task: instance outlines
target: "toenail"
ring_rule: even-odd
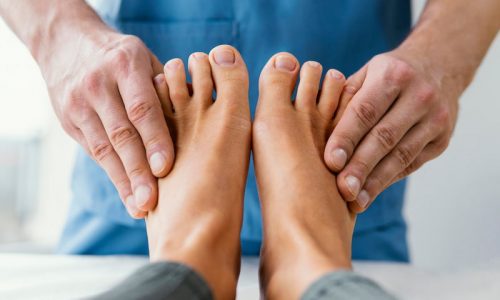
[[[214,55],[214,59],[216,63],[223,66],[227,65],[231,65],[235,63],[235,55],[233,51],[226,49],[225,49],[220,48],[215,50]]]
[[[159,152],[157,152],[150,156],[150,163],[151,169],[154,174],[158,174],[162,172],[165,167],[166,163],[166,160],[164,155]]]
[[[134,195],[137,207],[143,207],[149,200],[151,196],[151,188],[145,185],[141,185],[135,189]]]
[[[360,188],[360,180],[355,177],[350,175],[345,178],[345,180],[349,190],[353,196],[358,196]]]
[[[340,72],[332,69],[329,71],[329,75],[335,79],[339,80],[343,78],[343,74]]]
[[[275,60],[275,67],[278,69],[284,70],[291,71],[295,70],[296,66],[296,62],[294,59],[289,56],[285,55],[279,55]]]
[[[334,149],[331,154],[331,161],[334,167],[338,169],[339,170],[343,168],[347,160],[347,154],[345,150],[338,148],[336,149]]]
[[[366,190],[362,190],[359,194],[356,201],[360,207],[364,209],[367,205],[370,200],[370,197],[367,191]]]
[[[201,52],[195,52],[197,53],[193,53],[192,56],[193,58],[198,59],[196,60],[202,59],[206,57],[206,54]]]
[[[314,61],[310,61],[306,63],[311,67],[315,68],[319,68],[321,66],[318,62]]]
[[[173,59],[169,61],[168,61],[166,65],[166,67],[173,70],[174,69],[178,69],[180,66],[180,60],[178,59]]]

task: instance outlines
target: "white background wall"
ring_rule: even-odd
[[[434,268],[450,268],[475,264],[500,256],[500,116],[500,39],[497,38],[478,72],[475,80],[460,100],[461,108],[458,124],[450,146],[444,154],[421,169],[410,180],[405,211],[409,223],[410,245],[414,263],[419,266]],[[0,136],[24,136],[37,133],[43,137],[42,156],[41,186],[38,202],[38,212],[28,225],[28,231],[34,239],[51,246],[56,240],[62,225],[70,196],[69,183],[75,145],[63,132],[49,107],[49,101],[40,75],[29,54],[0,21]],[[417,0],[414,4],[417,15],[425,1]]]

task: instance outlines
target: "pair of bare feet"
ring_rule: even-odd
[[[165,73],[156,77],[155,82],[176,147],[176,161],[170,174],[159,181],[159,205],[146,217],[151,259],[177,261],[188,265],[204,277],[217,299],[234,299],[240,264],[240,232],[242,221],[243,199],[250,153],[253,149],[264,225],[263,247],[261,254],[261,284],[265,297],[271,299],[298,299],[310,284],[323,275],[334,270],[351,268],[351,242],[355,219],[338,193],[335,177],[324,164],[323,155],[326,139],[333,127],[333,116],[338,104],[345,79],[334,71],[328,72],[319,91],[322,69],[318,63],[309,62],[300,67],[298,62],[291,54],[281,53],[272,57],[263,69],[260,80],[260,96],[254,122],[251,122],[248,99],[248,77],[245,64],[237,50],[229,46],[218,46],[208,54],[196,53],[190,56],[188,67],[193,82],[188,86],[182,61],[178,59],[170,60],[165,67]],[[300,69],[300,81],[295,102],[290,101]],[[215,89],[217,95],[215,101],[211,98]]]

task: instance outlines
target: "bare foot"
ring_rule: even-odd
[[[240,261],[240,232],[242,220],[243,199],[250,152],[251,122],[248,101],[248,76],[245,64],[237,50],[229,46],[220,46],[213,49],[210,54],[196,53],[189,57],[189,70],[193,80],[192,89],[188,87],[182,61],[178,59],[170,60],[165,67],[165,75],[155,78],[157,92],[162,100],[170,128],[174,130],[174,141],[176,149],[176,158],[173,169],[167,177],[159,180],[159,200],[156,209],[149,214],[146,220],[151,261],[167,260],[180,262],[189,265],[202,275],[208,283],[217,299],[234,299]],[[212,97],[214,87],[217,93],[217,99],[213,102]]]
[[[263,213],[264,239],[261,257],[261,284],[267,299],[298,299],[309,285],[321,276],[334,270],[351,268],[351,243],[355,217],[348,209],[337,189],[335,177],[327,168],[323,160],[324,146],[333,126],[333,116],[338,104],[345,79],[338,71],[330,70],[325,77],[320,95],[318,97],[322,68],[317,62],[306,62],[302,68],[296,99],[293,103],[291,98],[299,71],[299,63],[291,54],[281,53],[272,57],[263,70],[260,79],[260,96],[253,128],[253,145],[256,173]]]

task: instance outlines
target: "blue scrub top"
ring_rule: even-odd
[[[410,0],[220,0],[216,1],[202,0],[103,0],[95,8],[104,20],[111,26],[122,32],[140,37],[162,62],[178,57],[186,61],[190,53],[198,51],[208,52],[217,45],[228,44],[235,46],[241,53],[248,67],[250,79],[250,107],[253,115],[258,96],[258,80],[262,67],[273,54],[282,51],[292,52],[301,62],[312,60],[320,62],[326,70],[333,67],[348,75],[354,73],[375,55],[393,49],[407,36],[411,25]],[[122,204],[116,190],[104,171],[83,151],[79,151],[73,176],[73,199],[67,223],[61,239],[59,251],[63,253],[94,254],[148,254],[144,221],[130,218]],[[353,241],[353,258],[359,259],[407,261],[406,227],[402,214],[405,181],[400,181],[390,187],[378,197],[372,206],[358,218]],[[245,196],[243,228],[241,234],[243,254],[258,254],[262,235],[261,215],[253,167],[251,162]]]

